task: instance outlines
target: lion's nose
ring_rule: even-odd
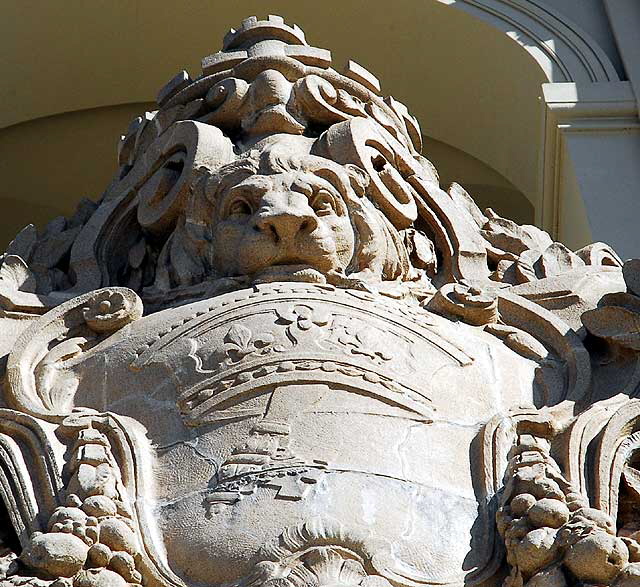
[[[257,219],[254,228],[269,236],[276,244],[280,242],[291,242],[300,234],[307,234],[313,232],[317,227],[317,220],[314,215],[301,212],[292,212],[269,212],[261,214]]]

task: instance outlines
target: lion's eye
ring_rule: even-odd
[[[241,217],[251,215],[253,212],[251,205],[243,198],[238,198],[231,203],[228,208],[228,217]]]
[[[323,216],[333,214],[335,213],[335,201],[333,196],[325,190],[320,190],[313,199],[311,205],[317,216]]]

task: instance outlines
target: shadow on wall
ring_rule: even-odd
[[[9,127],[0,131],[0,173],[4,179],[3,194],[0,198],[3,213],[0,219],[0,250],[4,250],[21,228],[32,222],[40,230],[54,217],[71,215],[82,198],[97,200],[109,183],[117,168],[116,155],[118,137],[125,131],[131,120],[145,111],[153,109],[154,103],[136,103],[74,112],[43,118]],[[492,207],[500,214],[522,223],[532,223],[534,216],[533,206],[509,181],[484,163],[460,150],[434,139],[425,138],[424,154],[436,165],[441,177],[441,184],[445,189],[454,181],[460,183],[474,197],[481,208]]]
[[[78,202],[84,197],[94,200],[99,198],[117,169],[117,142],[133,118],[154,107],[152,103],[135,103],[61,114],[19,124],[0,130],[0,174],[3,178],[3,189],[0,195],[0,250],[4,251],[7,245],[21,228],[30,223],[35,224],[39,229],[56,216],[72,214]]]
[[[513,220],[521,224],[534,224],[535,210],[533,205],[515,186],[499,173],[484,163],[461,150],[439,141],[423,136],[423,155],[429,159],[436,167],[439,173],[441,186],[446,190],[453,181],[463,186],[474,199],[482,211],[489,206],[502,216]]]

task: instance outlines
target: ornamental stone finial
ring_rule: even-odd
[[[54,219],[43,231],[24,228],[0,259],[0,493],[0,587],[27,585],[34,587],[335,587],[504,586],[638,585],[640,573],[640,401],[638,261],[623,262],[601,242],[573,252],[534,226],[522,226],[479,207],[459,184],[442,190],[436,170],[422,154],[421,128],[402,103],[382,95],[378,79],[351,60],[342,75],[332,68],[331,53],[308,45],[303,32],[276,16],[248,18],[226,35],[221,51],[203,59],[201,75],[177,74],[158,94],[158,109],[134,120],[119,142],[119,171],[98,202],[82,201],[74,217]]]

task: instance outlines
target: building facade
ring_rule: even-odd
[[[311,42],[318,38],[333,51],[335,67],[351,58],[377,74],[391,95],[406,103],[423,125],[425,155],[435,163],[445,184],[457,180],[481,203],[522,222],[533,222],[575,249],[595,240],[609,242],[623,258],[633,257],[640,244],[635,224],[640,204],[637,196],[639,140],[638,119],[638,8],[635,0],[404,0],[393,7],[350,1],[318,7],[312,3],[276,2],[269,10],[303,26]],[[29,221],[41,226],[59,214],[69,214],[83,196],[96,201],[116,168],[115,141],[135,116],[154,109],[155,90],[180,69],[199,70],[198,58],[218,50],[217,41],[228,27],[253,11],[259,15],[266,9],[259,2],[236,6],[202,0],[175,10],[173,6],[142,1],[111,4],[78,2],[65,5],[10,3],[4,11],[2,109],[0,140],[4,210],[0,233],[4,245]]]
[[[358,3],[274,6],[285,15],[236,18],[236,7],[131,5],[40,7],[36,19],[15,7],[6,37],[22,64],[8,66],[6,125],[0,134],[7,183],[3,203],[9,244],[0,259],[0,587],[638,587],[640,571],[640,259],[621,260],[635,251],[640,129],[636,79],[639,4],[628,1],[542,3],[537,0],[435,0],[377,9]],[[55,42],[35,72],[28,74],[27,58],[46,37]],[[213,28],[239,21],[212,49]],[[115,166],[107,154],[114,126],[119,126]],[[181,68],[198,53],[206,55],[190,73]],[[41,224],[18,230],[22,215]],[[145,101],[152,85],[160,86],[154,104]]]

